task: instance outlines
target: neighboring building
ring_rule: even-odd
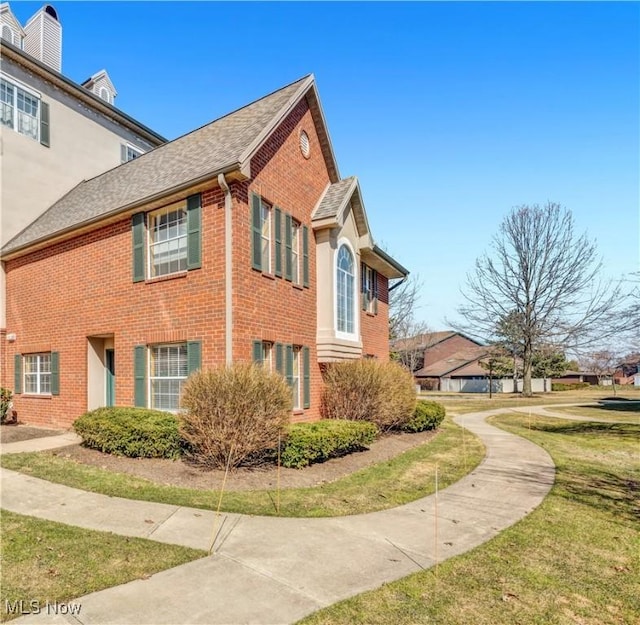
[[[164,143],[165,139],[114,107],[115,90],[104,69],[81,86],[61,74],[62,56],[62,27],[55,9],[49,5],[42,6],[22,27],[11,11],[8,2],[0,5],[0,52],[1,58],[0,75],[1,208],[0,243],[5,244],[78,183],[99,174]],[[4,269],[0,273],[0,371],[5,370],[4,346],[5,316]]]
[[[599,385],[599,379],[597,374],[590,372],[567,370],[561,377],[553,378],[552,381],[553,384],[572,384],[585,383],[593,385]]]
[[[407,271],[374,244],[357,178],[340,178],[313,76],[308,76],[230,114],[120,166],[78,184],[2,248],[10,297],[7,319],[9,370],[3,382],[14,390],[14,408],[22,421],[64,427],[85,411],[103,405],[135,405],[177,410],[181,386],[191,370],[237,361],[258,361],[286,376],[293,389],[295,421],[319,418],[323,369],[334,361],[363,357],[388,358],[388,280],[407,276]]]

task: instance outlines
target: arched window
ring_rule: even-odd
[[[3,25],[2,27],[1,34],[2,38],[6,40],[11,43],[14,43],[13,31],[12,30],[8,25]]]
[[[352,334],[355,332],[355,265],[353,255],[347,246],[343,244],[338,250],[336,270],[337,292],[337,331]]]
[[[101,87],[99,93],[100,97],[104,100],[109,103],[111,103],[111,95],[109,91],[106,87]]]

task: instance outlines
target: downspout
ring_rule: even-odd
[[[223,173],[218,175],[218,184],[224,193],[225,229],[224,227],[225,237],[225,363],[230,366],[233,361],[233,336],[232,332],[233,324],[232,287],[232,200],[230,189]]]

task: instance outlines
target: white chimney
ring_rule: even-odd
[[[24,43],[24,51],[57,71],[61,73],[62,28],[56,10],[50,5],[45,5],[29,19],[24,27],[25,36]]]

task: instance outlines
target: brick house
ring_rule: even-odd
[[[340,178],[314,79],[310,75],[188,134],[77,185],[2,248],[7,290],[7,338],[3,385],[14,389],[14,408],[20,421],[41,425],[68,426],[84,411],[105,405],[135,405],[177,410],[181,385],[192,370],[237,361],[259,361],[286,376],[293,390],[295,420],[318,419],[324,367],[337,360],[366,357],[388,359],[388,281],[408,275],[403,267],[374,244],[357,178]]]

